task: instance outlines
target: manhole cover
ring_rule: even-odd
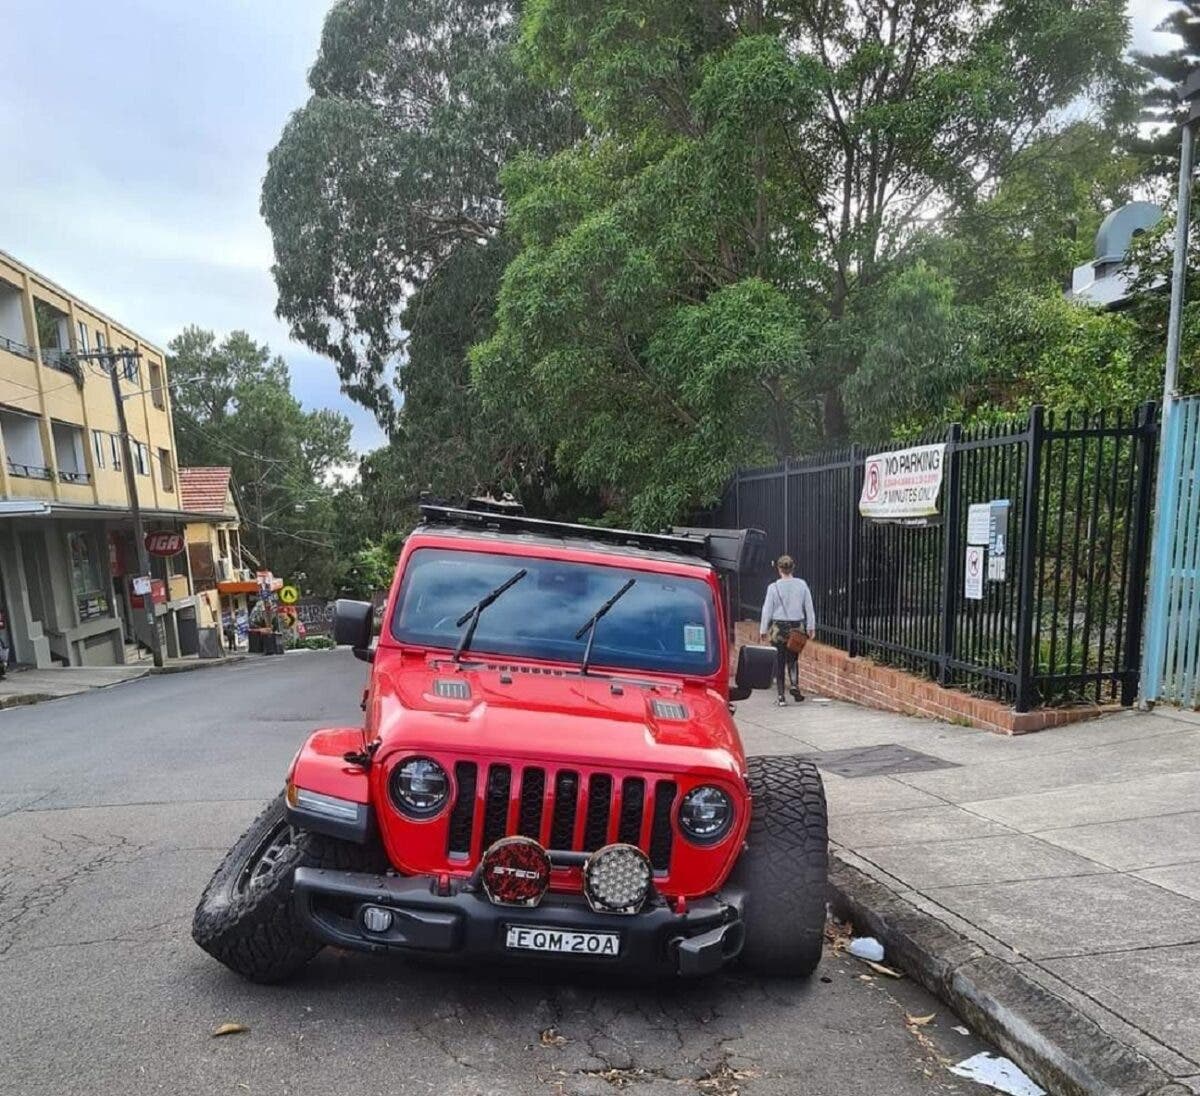
[[[848,778],[928,771],[960,766],[954,763],[896,744],[883,744],[871,746],[819,752],[811,756],[820,769]]]

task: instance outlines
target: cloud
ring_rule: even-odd
[[[0,68],[0,142],[6,165],[0,176],[0,246],[161,346],[189,323],[223,332],[240,327],[287,358],[298,397],[309,407],[334,407],[352,418],[355,447],[363,451],[381,444],[384,438],[372,416],[342,395],[334,366],[289,339],[286,326],[275,317],[271,238],[257,211],[266,159],[289,115],[307,99],[306,73],[316,54],[329,0],[209,0],[199,5],[143,0],[46,4],[41,0],[5,0],[5,62]]]

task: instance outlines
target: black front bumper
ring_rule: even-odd
[[[685,912],[677,913],[660,899],[652,900],[642,912],[632,915],[594,913],[582,897],[549,894],[537,908],[497,906],[466,884],[452,882],[446,893],[438,893],[435,881],[428,877],[403,877],[301,868],[295,872],[294,890],[297,907],[308,927],[326,944],[378,953],[393,951],[447,956],[471,961],[569,964],[661,974],[702,975],[715,971],[740,952],[744,936],[741,892],[727,891],[715,897],[690,901]],[[514,950],[505,945],[509,926],[615,933],[620,937],[617,956],[582,955]],[[383,907],[392,913],[392,925],[384,932],[368,931],[362,921],[366,907]]]

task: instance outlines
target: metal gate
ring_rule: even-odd
[[[1152,563],[1143,695],[1150,700],[1161,700],[1189,707],[1200,707],[1200,395],[1167,404],[1163,454],[1160,469],[1159,515]]]

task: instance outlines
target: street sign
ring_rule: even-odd
[[[286,605],[291,605],[296,603],[299,599],[299,591],[294,585],[285,585],[279,591],[279,598],[282,603]]]
[[[178,554],[183,550],[185,542],[183,534],[176,531],[151,531],[144,536],[145,549],[153,556],[167,558]]]

